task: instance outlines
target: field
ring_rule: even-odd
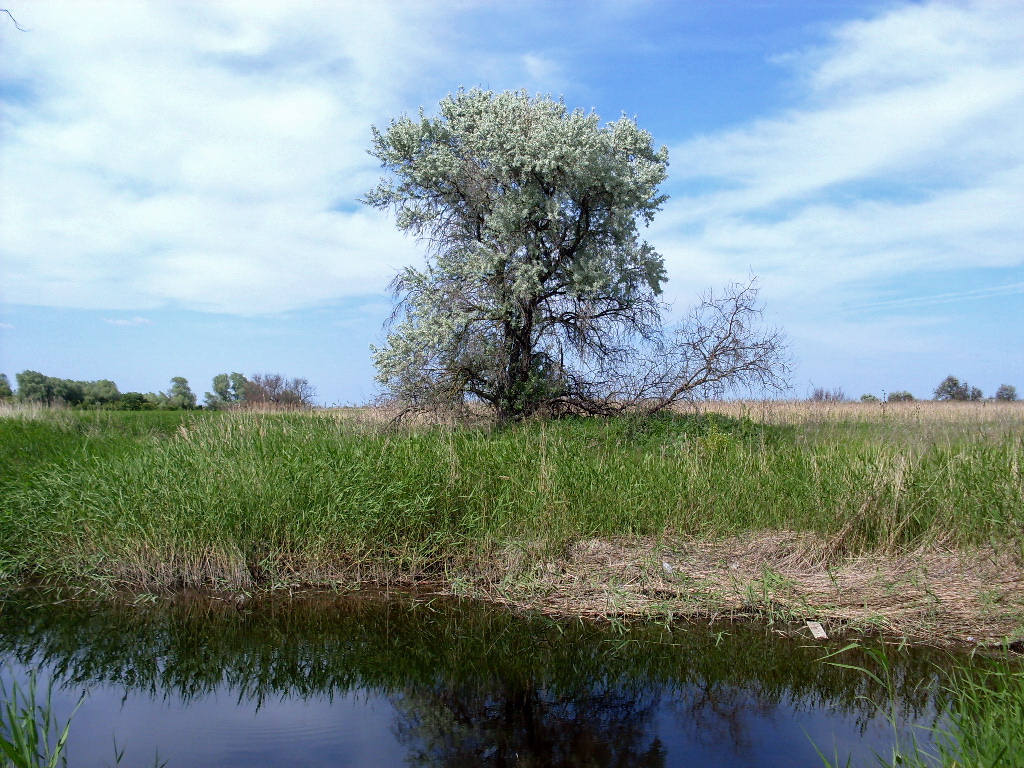
[[[93,590],[152,591],[194,586],[233,592],[318,585],[429,582],[439,589],[557,612],[596,615],[678,614],[816,617],[835,629],[850,626],[963,642],[1011,640],[1024,636],[1024,480],[1024,403],[831,404],[754,402],[709,404],[701,410],[645,419],[538,421],[500,430],[488,426],[392,425],[376,410],[289,413],[125,412],[10,409],[0,414],[0,574],[8,587],[39,582],[77,585]]]

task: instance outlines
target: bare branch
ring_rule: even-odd
[[[10,19],[13,23],[16,29],[23,32],[29,31],[20,26],[18,22],[8,9],[4,8],[0,8],[0,13],[5,13]]]

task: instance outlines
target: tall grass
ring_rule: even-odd
[[[862,673],[885,693],[886,704],[879,704],[880,713],[892,725],[894,736],[891,756],[877,756],[877,765],[883,768],[993,768],[1024,765],[1024,671],[1019,664],[1006,659],[976,665],[961,661],[942,671],[943,685],[935,725],[922,727],[927,732],[926,747],[915,735],[909,739],[902,737],[899,704],[905,685],[888,655],[879,648],[861,649],[855,643],[837,654],[854,648],[863,651],[873,661],[874,671],[851,663],[825,662],[832,666]],[[837,758],[833,761],[822,755],[824,765],[834,768],[844,764]]]
[[[765,418],[750,410],[731,414],[711,413],[607,421],[588,419],[526,424],[502,430],[479,427],[388,428],[330,414],[180,414],[39,412],[0,419],[0,568],[9,579],[104,580],[130,584],[249,583],[361,574],[383,576],[477,566],[510,547],[558,549],[579,538],[663,535],[713,537],[784,528],[832,539],[846,551],[900,550],[934,542],[952,546],[1014,541],[1024,525],[1024,410],[1006,410],[999,419],[923,420],[910,413],[902,420],[859,418]]]
[[[67,765],[67,758],[65,752],[70,726],[70,718],[62,728],[58,725],[52,706],[52,683],[47,686],[45,698],[39,699],[37,674],[33,671],[29,673],[28,679],[24,687],[14,680],[7,684],[0,681],[0,765],[4,768],[55,768]]]

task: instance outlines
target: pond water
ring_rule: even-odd
[[[63,722],[86,694],[71,723],[68,753],[72,768],[114,765],[115,748],[125,751],[120,766],[152,766],[156,757],[170,768],[338,766],[822,766],[817,750],[865,765],[891,750],[894,729],[878,709],[891,706],[893,696],[862,672],[822,663],[821,657],[844,646],[783,638],[769,626],[738,624],[654,626],[564,621],[516,614],[477,603],[421,597],[359,598],[309,593],[292,599],[234,603],[191,594],[142,606],[25,596],[0,602],[0,655],[7,684],[36,668],[43,684],[52,683],[55,715]],[[892,691],[901,722],[930,724],[936,704],[935,670],[942,657],[917,649],[891,654]],[[843,653],[842,662],[867,665],[871,659],[857,650]]]

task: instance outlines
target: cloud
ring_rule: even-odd
[[[14,330],[15,326],[11,324],[5,323],[0,322],[0,330]]]
[[[372,124],[380,124],[422,100],[421,78],[448,60],[444,6],[419,3],[346,4],[231,2],[201,5],[145,1],[105,6],[90,2],[26,5],[15,13],[32,34],[3,30],[4,176],[0,199],[5,235],[2,252],[6,301],[15,303],[126,310],[174,306],[244,314],[284,311],[384,289],[395,267],[416,259],[415,244],[398,236],[385,216],[361,210],[355,199],[372,186],[379,169],[366,152]]]
[[[524,54],[521,58],[523,67],[530,80],[547,86],[549,91],[558,92],[564,89],[566,81],[562,68],[558,62],[549,57],[535,52]]]
[[[461,82],[557,92],[571,79],[586,86],[588,72],[568,65],[569,50],[520,33],[514,22],[527,6],[498,10],[477,3],[139,2],[106,5],[68,0],[59,4],[31,3],[13,10],[29,34],[0,25],[5,62],[1,77],[4,181],[0,189],[4,298],[8,302],[140,312],[171,306],[248,315],[294,310],[382,292],[397,267],[420,259],[418,244],[400,236],[387,218],[356,203],[380,173],[369,155],[370,127],[436,99]],[[964,286],[919,288],[916,278],[965,270],[992,271],[991,288],[1021,279],[1002,273],[1021,269],[1024,234],[1024,62],[1024,7],[1014,2],[899,4],[874,17],[835,26],[825,43],[777,60],[793,78],[790,109],[679,143],[671,149],[670,200],[647,237],[666,257],[673,300],[754,272],[761,275],[770,303],[854,308],[876,303],[882,286],[894,312],[910,310],[913,295],[955,293]],[[502,29],[481,44],[470,21],[476,8]],[[608,3],[598,9],[618,26],[639,6]],[[555,22],[574,23],[570,12]]]
[[[966,269],[1000,275],[993,291],[1024,264],[1024,160],[1024,58],[1024,6],[1012,3],[932,3],[900,5],[877,17],[837,26],[827,43],[784,59],[800,89],[795,107],[729,130],[696,137],[671,149],[672,198],[651,234],[666,255],[671,275],[703,270],[716,278],[760,273],[776,299],[812,301],[826,312],[836,306],[869,304],[881,285],[912,288],[922,275],[952,275]],[[887,308],[905,310],[924,301],[886,302]],[[970,297],[950,290],[943,301]]]
[[[152,324],[152,321],[143,317],[134,317],[130,319],[112,319],[104,318],[102,322],[116,326],[131,326],[148,325]]]
[[[955,302],[967,299],[979,299],[1024,294],[1024,282],[1013,284],[961,291],[876,302],[858,307],[852,308],[862,310],[866,309],[893,308],[913,306],[928,306]]]

